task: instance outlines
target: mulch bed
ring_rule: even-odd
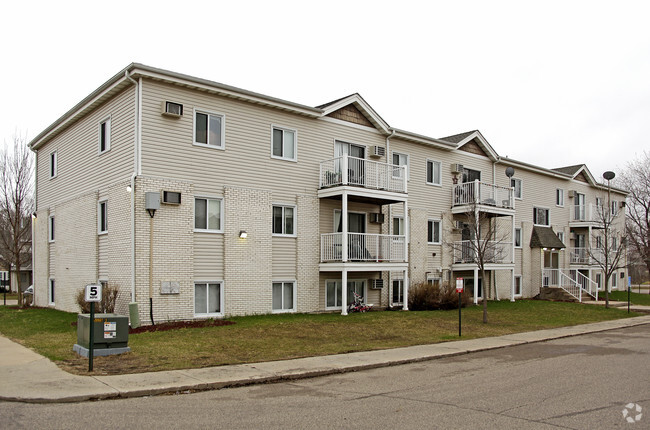
[[[206,327],[223,326],[235,324],[233,321],[221,320],[197,320],[195,321],[175,321],[171,322],[157,323],[154,325],[148,325],[139,327],[135,329],[129,327],[129,334],[135,334],[147,332],[153,332],[175,330],[185,328],[199,328]]]

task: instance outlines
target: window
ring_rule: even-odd
[[[427,184],[437,185],[441,185],[441,162],[437,161],[427,160],[426,171],[426,180]]]
[[[49,279],[48,288],[48,304],[50,305],[54,305],[55,303],[55,279],[51,278]]]
[[[597,289],[599,290],[602,289],[602,275],[599,273],[597,273],[595,279],[597,285]]]
[[[342,308],[342,284],[341,280],[326,280],[326,308]],[[362,297],[362,302],[365,302],[365,281],[361,280],[349,280],[347,283],[347,301],[348,305],[354,301],[354,294],[355,292]]]
[[[556,189],[556,205],[562,207],[564,206],[564,190],[562,189]]]
[[[602,237],[600,236],[596,236],[596,248],[600,249],[601,247],[602,249]]]
[[[441,243],[441,221],[437,220],[428,220],[428,243],[439,244]]]
[[[611,287],[613,288],[617,288],[617,274],[615,271],[611,276]]]
[[[550,225],[549,209],[533,207],[533,221],[535,225],[551,226]]]
[[[58,170],[57,163],[58,158],[57,153],[57,151],[55,151],[50,154],[50,178],[55,178],[57,175]]]
[[[515,237],[514,239],[515,243],[515,247],[520,248],[522,247],[522,229],[520,228],[515,228]]]
[[[440,285],[441,278],[440,277],[435,275],[427,274],[427,283],[434,286],[439,287]]]
[[[404,235],[404,219],[401,217],[394,217],[393,220],[393,235]]]
[[[393,152],[392,157],[392,164],[396,166],[405,166],[407,171],[407,180],[410,175],[409,173],[408,175],[409,155],[400,153]],[[402,169],[393,169],[393,177],[401,177]]]
[[[223,206],[221,198],[195,198],[195,223],[194,227],[195,231],[222,232]]]
[[[596,205],[599,211],[602,206],[602,199],[600,197],[596,197]]]
[[[100,201],[98,204],[98,234],[104,234],[108,232],[108,228],[107,215],[108,215],[107,208],[107,201]]]
[[[558,232],[556,233],[559,240],[563,243],[564,243],[564,232]]]
[[[274,235],[280,235],[295,236],[294,222],[295,214],[295,207],[293,206],[273,205],[272,212],[273,210],[272,230]]]
[[[403,302],[403,289],[404,283],[403,279],[396,279],[392,281],[392,303],[395,304],[402,304]]]
[[[220,315],[223,313],[222,308],[223,304],[222,283],[217,281],[218,282],[195,282],[194,287],[194,294],[195,316],[203,316]]]
[[[295,289],[295,281],[283,282],[272,282],[272,308],[274,312],[280,312],[295,311],[294,293]]]
[[[612,201],[611,202],[611,214],[612,216],[616,216],[618,212],[618,202],[614,200]]]
[[[49,216],[48,221],[48,238],[49,242],[54,242],[55,240],[55,217],[53,216]]]
[[[514,189],[514,197],[518,199],[522,199],[522,181],[521,179],[511,178],[511,185]]]
[[[272,157],[296,161],[296,136],[297,132],[293,130],[276,127],[272,127]]]
[[[616,251],[618,247],[618,242],[616,237],[612,237],[612,251]]]
[[[99,153],[101,154],[110,150],[110,146],[111,134],[110,126],[111,120],[109,118],[99,123]]]
[[[522,276],[520,275],[516,275],[514,279],[515,282],[514,287],[514,295],[517,296],[521,296],[522,294]]]
[[[225,116],[217,114],[195,111],[194,144],[199,145],[223,149],[224,147],[225,121]]]

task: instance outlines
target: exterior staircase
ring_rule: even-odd
[[[579,302],[579,299],[575,297],[563,288],[559,287],[545,287],[540,290],[539,299],[543,300],[552,301],[562,301]]]

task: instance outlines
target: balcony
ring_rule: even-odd
[[[347,238],[347,245],[348,251],[347,262],[373,262],[377,263],[390,262],[406,262],[406,237],[404,236],[358,233],[348,233]],[[321,235],[321,262],[325,263],[330,262],[343,262],[343,233],[327,233]]]
[[[479,243],[480,248],[484,250],[484,262],[487,264],[513,264],[512,242],[504,242],[490,241],[480,240]],[[476,250],[476,244],[469,240],[455,241],[453,245],[454,257],[454,264],[476,264],[477,259]]]
[[[570,259],[570,264],[579,265],[588,265],[592,264],[592,259],[589,252],[589,248],[579,247],[569,247]]]
[[[570,223],[574,224],[595,225],[602,223],[603,219],[608,214],[603,212],[607,208],[593,204],[586,204],[584,205],[574,205],[570,207]]]
[[[514,192],[513,188],[509,188],[477,181],[458,184],[454,185],[452,189],[452,213],[462,213],[473,210],[476,206],[482,211],[508,215],[514,214]]]
[[[320,189],[325,189],[333,187],[346,186],[358,187],[370,190],[386,191],[396,193],[407,193],[407,171],[405,166],[400,166],[363,159],[344,155],[320,162],[320,180],[319,185]]]

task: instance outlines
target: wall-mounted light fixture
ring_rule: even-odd
[[[126,190],[126,191],[130,193],[132,190],[132,189],[131,185],[127,185]]]
[[[33,212],[32,217],[34,219],[38,218],[37,217],[37,213],[35,212]]]
[[[245,230],[240,230],[239,235],[239,237],[243,239],[247,238],[248,234]]]

